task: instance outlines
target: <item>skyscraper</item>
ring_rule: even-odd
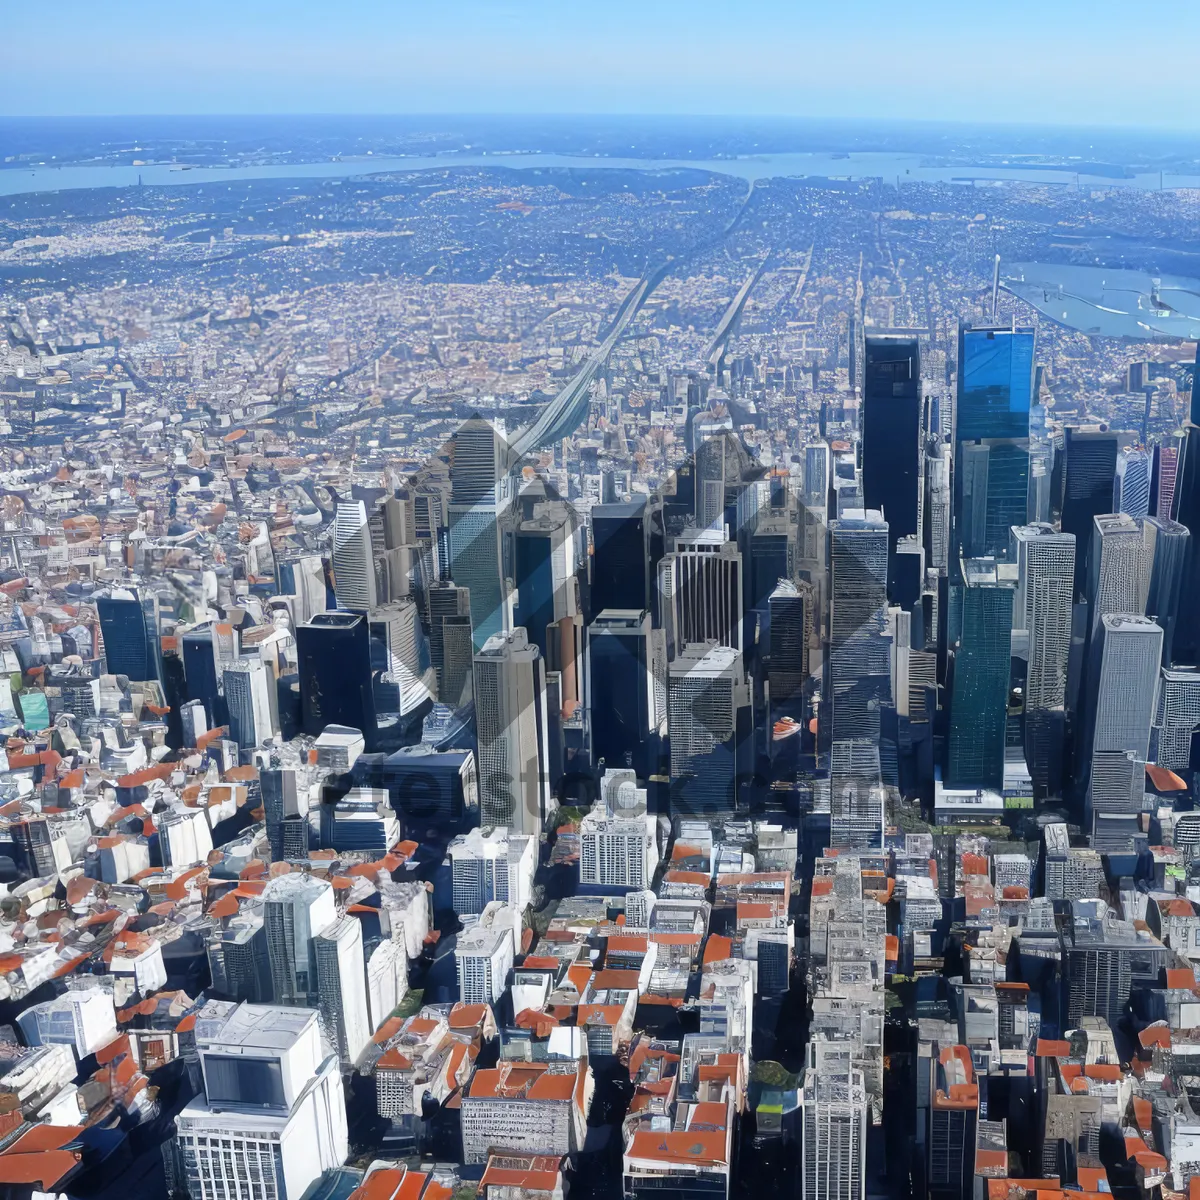
[[[534,516],[519,522],[514,537],[515,589],[515,624],[525,628],[531,642],[537,645],[543,657],[549,660],[557,649],[557,630],[552,634],[547,631],[562,619],[579,615],[577,572],[580,532],[573,508],[560,501],[537,504]]]
[[[1158,765],[1169,770],[1185,771],[1191,767],[1193,736],[1200,725],[1200,669],[1193,667],[1164,668],[1162,672],[1155,723],[1155,760]]]
[[[1064,463],[1062,475],[1061,530],[1076,536],[1075,592],[1080,595],[1087,586],[1095,517],[1110,512],[1118,446],[1117,435],[1099,427],[1068,427],[1065,432]]]
[[[651,764],[646,753],[653,749],[652,741],[660,732],[666,717],[666,655],[663,631],[654,629],[648,612],[632,610],[605,610],[588,626],[587,705],[590,718],[594,762],[604,761],[611,770],[628,764],[645,778]]]
[[[299,626],[296,632],[304,732],[315,737],[328,725],[337,724],[360,730],[370,748],[376,735],[375,705],[372,688],[371,645],[369,623],[365,613],[330,611],[315,615],[310,623]]]
[[[1030,418],[1033,401],[1035,333],[1031,328],[963,326],[959,332],[958,361],[958,391],[955,411],[956,491],[955,544],[966,557],[991,556],[1003,557],[1009,550],[1009,529],[1028,520]]]
[[[1016,564],[998,564],[991,560],[968,560],[964,562],[964,583],[961,589],[961,638],[955,651],[947,769],[948,787],[1003,788],[1014,591],[1018,581]]]
[[[492,635],[475,658],[474,665],[482,824],[507,826],[517,833],[537,835],[547,811],[549,796],[549,765],[547,749],[547,711],[543,664],[536,645],[531,644],[524,629],[519,627],[507,635]]]
[[[352,1067],[370,1041],[371,1032],[366,993],[366,977],[361,923],[353,917],[344,915],[313,937],[321,1020],[330,1042],[337,1050],[341,1064]]]
[[[1024,692],[1026,760],[1038,799],[1061,793],[1061,773],[1074,590],[1075,538],[1045,523],[1012,529],[1013,547],[1011,556],[1018,566],[1018,585],[1013,609],[1014,653],[1024,647],[1027,666]]]
[[[862,1200],[866,1195],[866,1148],[868,1129],[868,1107],[862,1072],[851,1068],[848,1059],[812,1062],[805,1072],[800,1094],[802,1157],[800,1197],[804,1200]]]
[[[800,699],[803,686],[810,674],[810,645],[816,617],[812,584],[794,582],[785,579],[779,581],[768,600],[769,618],[768,666],[767,676],[772,705],[790,705]]]
[[[256,1196],[268,1200],[296,1200],[326,1172],[340,1168],[349,1152],[345,1099],[336,1055],[324,1055],[316,1014],[266,1006],[210,1001],[196,1014],[195,1037],[204,1083],[204,1094],[192,1099],[175,1119],[184,1174],[193,1200],[234,1200]]]
[[[99,597],[96,602],[107,670],[111,674],[125,675],[132,681],[162,680],[162,672],[155,599],[152,595],[144,600],[129,590],[117,588],[110,595]]]
[[[1152,724],[1155,716],[1161,656],[1162,629],[1150,619],[1136,614],[1112,614],[1103,616],[1091,657],[1099,668],[1090,674],[1085,705],[1081,763],[1089,813],[1140,811],[1144,791],[1144,768],[1148,757]]]
[[[1117,457],[1113,504],[1114,510],[1138,518],[1147,516],[1150,508],[1151,459],[1148,451],[1138,445],[1120,451]]]
[[[230,737],[243,749],[250,749],[267,741],[275,734],[272,725],[268,675],[262,660],[258,658],[237,659],[225,667],[222,677],[226,705],[228,713]]]
[[[477,653],[490,637],[508,629],[508,607],[506,598],[502,546],[502,527],[507,517],[508,492],[504,460],[506,449],[502,430],[477,417],[466,422],[455,434],[451,450],[451,502],[449,507],[451,576],[456,584],[468,589],[474,645]]]
[[[1089,621],[1093,637],[1104,615],[1122,613],[1144,613],[1149,580],[1146,565],[1145,539],[1138,523],[1131,517],[1122,513],[1097,515],[1094,519],[1088,585]]]
[[[735,543],[726,540],[723,531],[689,529],[676,539],[674,552],[664,557],[659,568],[660,603],[669,656],[675,657],[686,645],[711,641],[741,651],[743,640],[743,611],[742,558]]]
[[[333,531],[333,544],[332,555],[335,593],[338,607],[370,612],[378,602],[373,547],[365,504],[361,501],[339,501]]]
[[[865,339],[862,398],[862,483],[865,508],[879,510],[887,521],[889,532],[889,596],[891,592],[896,544],[902,538],[919,533],[922,407],[919,348],[916,338],[870,334]]]
[[[328,882],[305,873],[284,874],[271,880],[262,894],[269,957],[275,1002],[282,1005],[314,1007],[318,1002],[319,988],[313,939],[331,925],[336,918],[333,890]]]
[[[591,612],[597,615],[606,609],[641,610],[650,608],[658,565],[664,550],[661,507],[645,496],[633,496],[627,502],[593,505],[590,516],[593,547],[590,596]]]
[[[890,699],[890,647],[887,637],[887,601],[888,525],[877,510],[852,509],[830,524],[831,583],[827,710],[831,745],[859,740],[879,745],[880,706]]]
[[[1168,666],[1173,660],[1174,632],[1180,609],[1182,585],[1187,565],[1191,539],[1188,529],[1180,523],[1169,518],[1151,516],[1142,521],[1142,530],[1146,549],[1149,580],[1145,612],[1164,629],[1163,662]]]
[[[684,813],[731,813],[737,804],[736,781],[738,773],[740,719],[749,699],[744,681],[740,654],[731,647],[710,642],[690,645],[677,654],[669,669],[668,718],[672,811]]]

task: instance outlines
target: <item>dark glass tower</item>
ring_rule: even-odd
[[[663,554],[663,538],[660,514],[642,497],[632,501],[592,506],[591,515],[593,549],[591,584],[591,614],[598,614],[609,608],[642,610],[649,608],[657,565]]]
[[[1098,428],[1086,429],[1070,427],[1065,432],[1061,530],[1076,536],[1075,592],[1082,593],[1089,578],[1090,558],[1095,516],[1112,512],[1113,492],[1118,447],[1116,434]]]
[[[865,340],[862,403],[862,483],[865,508],[881,511],[889,529],[888,596],[893,599],[896,545],[900,538],[919,533],[919,504],[922,401],[920,393],[920,366],[918,341],[912,337],[868,336]]]
[[[132,595],[126,598],[117,596],[100,597],[97,601],[98,615],[105,648],[105,657],[108,673],[126,675],[132,681],[162,680],[158,632],[152,617],[141,600]]]
[[[339,724],[360,730],[370,748],[377,734],[372,682],[370,626],[364,613],[333,611],[315,615],[310,623],[298,626],[297,636],[303,731],[317,737],[329,724]]]

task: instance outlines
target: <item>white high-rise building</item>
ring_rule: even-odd
[[[810,1047],[810,1064],[805,1072],[800,1098],[802,1139],[801,1200],[863,1200],[866,1194],[867,1099],[862,1072],[852,1068],[849,1052],[838,1054],[838,1043],[812,1043]],[[827,1054],[820,1052],[826,1047],[831,1051]]]
[[[484,825],[503,825],[523,834],[539,835],[549,799],[548,718],[543,664],[536,646],[530,643],[523,628],[518,627],[510,635],[492,635],[474,659],[474,678],[481,798],[481,820]]]
[[[494,901],[486,907],[479,921],[458,936],[455,948],[455,956],[461,1002],[469,1004],[494,1004],[501,998],[508,986],[508,978],[513,966],[521,935],[521,912],[514,907]]]
[[[461,915],[479,914],[492,901],[502,901],[522,910],[530,903],[537,860],[538,837],[515,834],[504,828],[494,828],[485,833],[477,827],[454,838],[447,849],[452,868],[454,910]]]
[[[1193,735],[1200,724],[1200,670],[1195,667],[1163,668],[1156,719],[1156,764],[1170,770],[1185,770],[1190,766]]]
[[[315,1012],[211,1000],[197,1015],[195,1034],[204,1080],[204,1094],[190,1101],[175,1119],[185,1179],[191,1200],[298,1200],[321,1175],[344,1164],[349,1151],[346,1109],[337,1056],[324,1053]]]
[[[1013,624],[1014,646],[1019,638],[1028,645],[1028,658],[1025,701],[1027,710],[1045,710],[1064,705],[1066,696],[1067,666],[1070,647],[1075,563],[1075,538],[1073,534],[1059,532],[1046,523],[1012,528],[1012,557],[1018,566],[1018,586],[1014,601]]]
[[[1163,630],[1153,620],[1134,614],[1109,614],[1101,619],[1098,679],[1093,680],[1085,737],[1085,748],[1088,754],[1088,803],[1091,812],[1138,811],[1143,803],[1145,766],[1148,757],[1152,724],[1156,710]]]
[[[318,1002],[318,981],[313,939],[335,922],[336,916],[333,889],[329,883],[306,873],[291,873],[279,876],[268,883],[262,894],[269,960],[275,1001],[282,1005],[313,1006]]]
[[[1119,512],[1138,518],[1147,517],[1149,510],[1151,475],[1151,460],[1149,452],[1141,447],[1130,447],[1118,453],[1114,489],[1114,508]]]
[[[404,714],[411,712],[433,696],[437,690],[435,674],[424,650],[424,635],[420,624],[418,608],[413,599],[401,599],[378,607],[371,615],[372,630],[382,634],[382,640],[387,647],[388,673],[399,689],[399,713]]]
[[[370,528],[364,503],[360,501],[341,501],[338,505],[333,531],[333,558],[335,597],[340,608],[371,612],[377,603],[376,579]]]
[[[269,691],[270,683],[264,663],[258,658],[236,659],[225,666],[222,677],[224,694],[229,716],[229,735],[243,750],[260,746],[273,737],[272,710]]]
[[[605,770],[601,781],[602,807],[598,805],[585,815],[580,825],[580,883],[588,885],[643,890],[651,886],[658,859],[655,817],[647,811],[647,792],[638,786],[635,771],[626,769]]]
[[[331,1044],[336,1047],[342,1066],[353,1066],[369,1042],[372,1034],[366,994],[366,978],[361,923],[353,917],[344,916],[314,937],[314,957],[316,963],[320,1014]]]
[[[1146,568],[1146,549],[1144,535],[1137,521],[1123,513],[1097,515],[1094,520],[1090,567],[1091,578],[1088,595],[1091,606],[1089,615],[1093,637],[1098,632],[1102,618],[1110,614],[1144,614],[1149,580]]]

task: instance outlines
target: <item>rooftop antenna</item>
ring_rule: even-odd
[[[1001,257],[997,252],[994,263],[991,305],[991,312],[993,324],[997,321],[999,281]]]

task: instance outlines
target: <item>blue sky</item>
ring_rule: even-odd
[[[0,48],[0,114],[534,112],[748,114],[1194,127],[1200,100],[1195,48],[1200,42],[1200,4],[1157,8],[1134,0],[1009,0],[982,4],[945,0],[744,0],[740,3],[705,0],[444,0],[419,4],[406,0],[107,0],[58,0],[51,13],[35,4],[8,5]]]

